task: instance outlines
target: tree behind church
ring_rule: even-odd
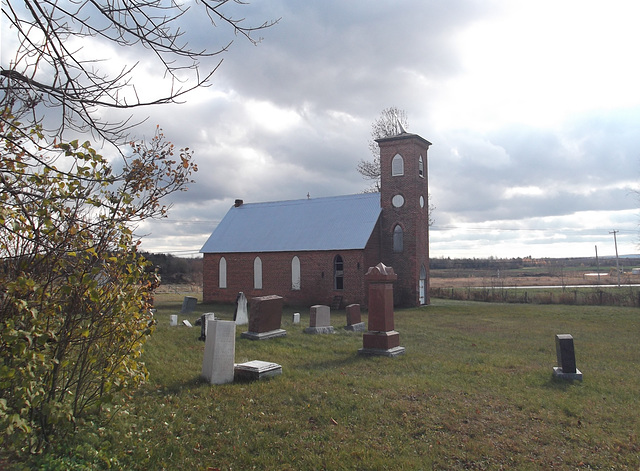
[[[365,180],[372,182],[370,187],[365,190],[365,192],[380,192],[380,180],[381,172],[379,147],[376,141],[378,139],[395,136],[404,133],[408,128],[408,121],[406,112],[396,107],[390,107],[382,110],[380,116],[372,123],[371,138],[368,143],[369,148],[373,158],[370,160],[361,159],[357,165],[357,170]],[[429,226],[434,225],[434,220],[432,216],[436,208],[431,201],[431,196],[429,192],[428,196]]]

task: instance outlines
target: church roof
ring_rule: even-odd
[[[204,253],[266,252],[363,249],[371,235],[381,212],[379,192],[352,195],[261,203],[250,203],[232,207],[219,224],[200,251]]]

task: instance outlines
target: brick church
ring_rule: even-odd
[[[417,306],[429,303],[429,234],[427,152],[431,143],[417,135],[404,132],[395,136],[379,139],[381,169],[380,192],[264,203],[245,203],[238,199],[200,250],[203,255],[203,302],[233,303],[241,290],[248,297],[270,295],[281,295],[287,304],[305,306],[323,304],[338,308],[354,303],[367,304],[367,288],[364,276],[369,268],[381,262],[393,268],[398,277],[394,287],[394,303],[398,306]]]

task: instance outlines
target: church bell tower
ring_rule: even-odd
[[[382,263],[393,268],[398,278],[394,286],[394,304],[400,306],[416,306],[429,304],[429,220],[427,152],[431,143],[417,135],[404,132],[398,135],[376,140],[380,149],[380,164],[381,170],[380,191],[382,214],[381,227]]]

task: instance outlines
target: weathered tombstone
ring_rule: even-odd
[[[186,319],[185,318],[182,322],[183,325],[187,327],[192,328],[193,326],[190,322],[190,321]]]
[[[237,325],[244,325],[248,324],[247,299],[243,292],[239,292],[236,301],[236,309],[234,315],[234,320]]]
[[[246,338],[252,340],[263,340],[277,337],[286,336],[286,330],[281,328],[283,297],[275,295],[256,297],[251,299],[250,307],[248,331],[241,334],[241,338]]]
[[[557,334],[555,337],[557,361],[557,366],[553,368],[553,376],[561,379],[574,380],[582,380],[582,373],[576,367],[575,353],[573,339],[572,335],[568,334]]]
[[[182,303],[181,313],[192,313],[195,308],[197,304],[197,298],[193,297],[185,296],[183,299],[183,305]]]
[[[374,267],[370,267],[364,279],[369,283],[368,292],[368,331],[363,334],[363,348],[357,352],[363,355],[372,355],[395,356],[405,353],[405,348],[399,345],[399,333],[394,330],[393,289],[393,283],[398,279],[392,267],[387,267],[382,262]]]
[[[235,338],[236,329],[234,321],[210,320],[209,319],[207,329],[207,340],[206,338],[202,369],[202,376],[211,384],[223,384],[233,382],[234,378]]]
[[[299,324],[300,322],[300,313],[293,313],[292,318],[292,323],[295,324]]]
[[[281,365],[274,363],[255,360],[235,365],[234,371],[235,375],[234,380],[260,380],[270,378],[282,374],[282,369]]]
[[[170,315],[170,326],[172,327],[177,326],[178,320],[178,315]]]
[[[199,340],[204,341],[206,340],[207,331],[208,325],[208,321],[211,320],[215,320],[215,313],[206,313],[202,315],[201,314],[200,320],[201,334]]]
[[[360,304],[351,304],[346,307],[346,314],[347,324],[344,328],[347,330],[360,332],[367,330],[363,321],[362,323],[361,316]]]
[[[334,328],[330,324],[330,307],[325,305],[315,305],[310,307],[310,323],[309,327],[305,328],[303,332],[310,334],[326,334],[334,332]]]

